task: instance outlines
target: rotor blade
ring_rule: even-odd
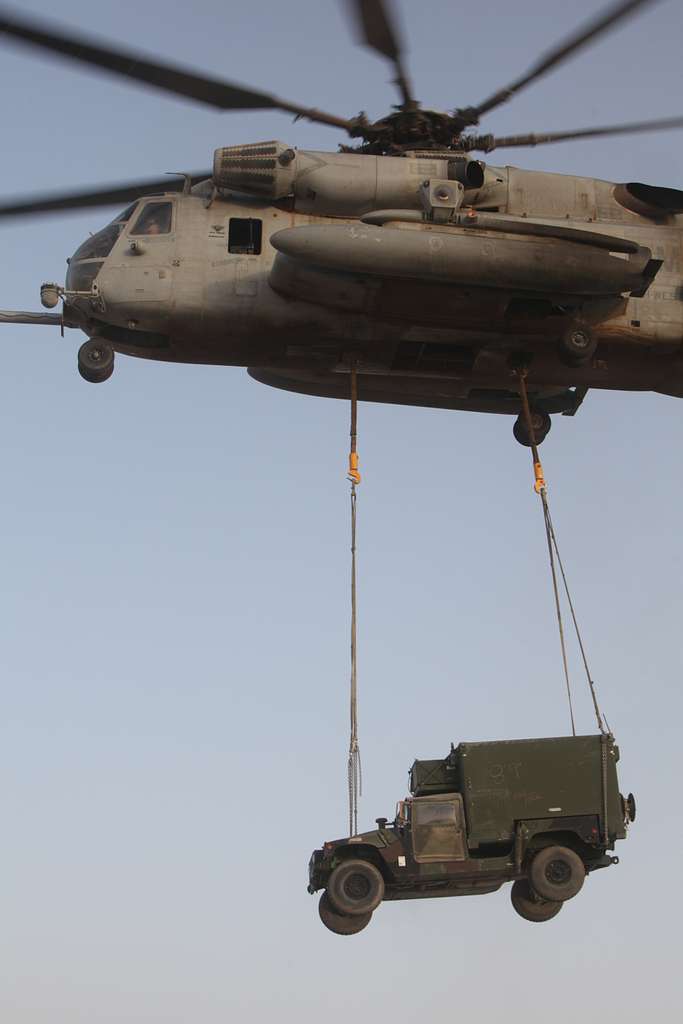
[[[105,70],[152,86],[156,88],[224,110],[251,109],[280,109],[310,120],[346,129],[352,127],[352,122],[325,113],[313,108],[302,107],[241,85],[196,74],[178,67],[150,60],[127,50],[106,48],[67,29],[61,30],[50,28],[41,23],[18,16],[12,11],[0,6],[0,32],[29,45],[41,48],[78,62]]]
[[[13,324],[44,324],[61,326],[62,322],[62,315],[39,312],[8,311],[0,310],[0,324],[4,323]]]
[[[159,179],[144,180],[92,190],[62,193],[52,193],[29,196],[0,204],[0,219],[43,213],[83,209],[130,202],[143,196],[182,190],[184,183],[183,179],[175,180],[171,177],[166,176]],[[192,184],[211,178],[211,171],[191,174]]]
[[[499,90],[477,107],[467,109],[467,113],[475,116],[478,120],[470,123],[477,123],[481,116],[505,102],[526,86],[569,57],[598,36],[614,26],[620,21],[634,14],[640,9],[660,0],[620,0],[602,14],[598,16],[581,29],[547,53],[526,73],[506,88]]]
[[[404,107],[410,108],[416,105],[402,60],[403,46],[395,17],[384,0],[347,0],[354,10],[361,41],[392,61],[397,69],[395,82],[402,94]]]
[[[538,134],[526,134],[499,138],[492,135],[475,136],[465,140],[467,150],[482,150],[487,153],[497,148],[525,147],[578,139],[615,135],[651,132],[683,128],[683,117],[677,117],[645,122],[637,122],[572,131]]]

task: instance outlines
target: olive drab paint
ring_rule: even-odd
[[[410,771],[411,796],[400,802],[393,823],[377,818],[377,830],[326,843],[313,853],[309,866],[309,893],[323,889],[340,914],[360,913],[352,899],[361,900],[366,863],[382,875],[380,901],[481,894],[496,891],[506,882],[513,881],[512,900],[516,910],[528,920],[548,920],[558,912],[562,903],[578,892],[587,874],[619,862],[607,852],[626,836],[628,822],[635,819],[635,800],[620,795],[617,776],[619,751],[612,736],[596,735],[458,744],[445,759],[415,761]],[[331,928],[328,915],[320,911],[324,922]],[[346,876],[338,879],[341,865]],[[371,908],[361,904],[363,914]]]

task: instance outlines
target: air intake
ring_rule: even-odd
[[[271,199],[281,199],[292,193],[296,170],[296,153],[294,149],[279,141],[263,142],[217,149],[214,155],[213,179],[216,187],[236,191]]]

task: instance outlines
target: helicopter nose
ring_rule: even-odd
[[[67,291],[73,293],[88,293],[92,292],[92,286],[104,263],[104,259],[78,259],[76,254],[69,262],[66,283]]]

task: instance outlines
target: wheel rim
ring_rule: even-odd
[[[545,870],[545,878],[551,885],[560,886],[564,885],[570,881],[572,876],[571,866],[565,861],[561,859],[556,859],[549,862]]]
[[[351,901],[358,902],[364,900],[371,894],[371,882],[365,875],[359,872],[354,872],[344,881],[344,893]]]
[[[584,331],[576,331],[571,336],[570,340],[573,347],[578,350],[583,351],[589,348],[591,341],[590,337]]]

